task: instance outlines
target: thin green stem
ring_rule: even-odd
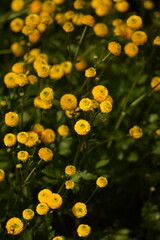
[[[105,62],[107,58],[111,55],[111,52],[110,52],[98,63],[97,63],[95,67],[97,68],[98,67],[103,63]]]
[[[75,62],[77,59],[77,57],[79,53],[80,48],[86,33],[88,28],[89,27],[85,26],[80,38],[78,45],[76,49],[73,62]]]
[[[84,88],[89,81],[91,79],[87,77],[84,82],[79,91],[79,96],[81,94]]]
[[[65,183],[65,180],[60,187],[57,193],[59,194],[63,188]]]
[[[86,204],[90,201],[93,196],[97,191],[98,190],[98,186],[96,186],[96,188],[94,190],[85,203]]]

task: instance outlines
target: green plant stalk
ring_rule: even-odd
[[[80,38],[78,45],[76,49],[73,62],[75,62],[79,53],[80,48],[86,33],[88,28],[88,26],[85,26]]]
[[[100,66],[101,64],[105,62],[107,58],[111,55],[111,52],[109,52],[100,62],[95,65],[96,68]]]
[[[86,204],[90,201],[93,196],[97,191],[98,190],[98,186],[96,186],[96,188],[94,190],[85,203]]]
[[[23,185],[21,186],[24,187],[25,186],[30,178],[37,168],[41,163],[41,162],[44,160],[40,159],[36,166],[33,168],[27,177],[24,181]]]

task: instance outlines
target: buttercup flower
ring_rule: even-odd
[[[137,139],[141,138],[143,135],[142,129],[138,126],[136,125],[129,130],[129,134],[132,138]]]
[[[64,240],[62,237],[58,236],[57,236],[52,239],[53,240]]]
[[[107,35],[108,33],[108,26],[106,24],[102,23],[96,23],[93,28],[93,29],[95,33],[98,37],[103,37]]]
[[[48,149],[50,148],[43,147],[39,149],[38,153],[39,157],[45,161],[51,161],[53,158],[53,154],[52,150]]]
[[[57,64],[56,64],[52,66],[50,70],[50,78],[53,79],[58,80],[63,77],[64,73],[62,66],[61,66]]]
[[[13,32],[20,32],[22,29],[24,25],[24,20],[20,18],[17,18],[13,19],[10,23],[10,27]]]
[[[39,135],[44,131],[44,129],[43,125],[42,125],[38,123],[34,123],[36,124],[32,125],[31,130],[35,132]]]
[[[79,105],[80,109],[84,110],[82,111],[87,111],[92,110],[93,105],[92,100],[91,100],[88,98],[84,98],[80,100]]]
[[[126,22],[127,26],[134,30],[137,30],[142,27],[143,22],[141,17],[137,15],[133,15],[129,17]]]
[[[15,145],[16,143],[16,136],[14,134],[10,133],[9,133],[5,135],[4,139],[4,143],[7,147],[11,147]]]
[[[120,12],[126,12],[129,8],[130,7],[128,2],[124,0],[117,2],[115,5],[116,10]]]
[[[76,174],[76,167],[72,165],[68,165],[67,167],[66,165],[65,172],[66,174],[70,176],[72,176]]]
[[[9,111],[11,112],[6,113],[5,116],[5,124],[11,127],[17,126],[19,122],[19,117],[17,113],[13,112]]]
[[[56,209],[60,208],[63,202],[63,200],[61,196],[57,193],[53,193],[49,195],[46,200],[47,200],[47,202],[48,206],[52,209]]]
[[[110,113],[108,112],[112,111],[112,105],[110,101],[106,100],[104,102],[103,100],[100,104],[100,109],[102,113]]]
[[[19,132],[17,136],[17,141],[20,143],[24,144],[28,141],[29,135],[27,132]]]
[[[16,217],[12,217],[14,218],[9,219],[6,224],[6,227],[8,234],[16,235],[21,233],[23,231],[24,225],[22,221],[18,218]]]
[[[158,76],[156,76],[152,78],[151,82],[151,86],[154,90],[155,91],[160,91],[160,77]]]
[[[137,45],[142,45],[147,42],[148,37],[147,36],[145,32],[141,31],[135,31],[132,35],[131,39],[132,39],[133,42]]]
[[[81,135],[85,135],[88,134],[91,129],[91,127],[88,121],[81,119],[79,120],[78,120],[74,126],[74,130],[78,133],[77,134]]]
[[[0,182],[4,181],[5,177],[5,173],[3,169],[0,169]]]
[[[42,203],[47,203],[47,198],[51,193],[52,195],[52,191],[48,189],[45,189],[41,190],[38,194],[38,200]]]
[[[110,42],[108,45],[108,49],[112,54],[116,56],[120,55],[121,51],[121,45],[119,43],[115,42]]]
[[[66,32],[72,32],[74,29],[74,27],[72,23],[68,21],[64,23],[66,24],[63,25],[63,30]]]
[[[126,54],[127,55],[130,57],[133,57],[137,55],[139,51],[139,49],[137,45],[134,43],[131,42],[127,43],[124,47],[124,51]]]
[[[29,155],[27,151],[19,151],[17,154],[17,158],[22,161],[24,162],[28,160],[27,159],[29,158]]]
[[[106,177],[98,177],[96,181],[96,185],[101,188],[106,187],[108,185],[108,181]]]
[[[95,68],[92,67],[85,70],[85,76],[89,78],[90,77],[94,77],[96,75],[96,71]]]
[[[39,24],[40,20],[40,19],[39,15],[35,14],[29,14],[25,19],[25,24],[29,26],[34,28]]]
[[[90,234],[91,230],[91,227],[89,225],[85,224],[80,224],[77,229],[77,232],[79,237],[86,237]]]
[[[29,131],[28,134],[28,141],[24,144],[28,147],[32,147],[38,143],[39,139],[39,137],[37,133],[33,131]]]
[[[69,129],[67,125],[63,125],[59,126],[57,130],[60,136],[67,136],[69,133]]]
[[[101,85],[99,85],[95,86],[92,90],[92,94],[95,100],[98,100],[96,101],[101,102],[107,99],[108,95],[108,90],[105,86]]]
[[[72,181],[69,180],[65,182],[65,185],[66,189],[73,189],[75,185],[76,184]]]
[[[22,215],[25,220],[31,220],[34,216],[35,214],[33,210],[31,209],[25,209],[24,211],[23,209]]]
[[[72,94],[66,94],[62,96],[60,100],[60,104],[63,110],[74,110],[77,106],[77,98]]]
[[[43,143],[48,144],[53,143],[55,140],[56,136],[55,132],[51,129],[47,128],[48,129],[44,129],[41,133],[41,139]]]
[[[87,209],[86,204],[85,204],[81,202],[77,202],[72,208],[72,212],[74,216],[78,217],[76,218],[81,218],[85,216],[87,213]]]
[[[160,46],[160,36],[156,36],[153,41],[153,45],[154,44],[158,46]]]
[[[40,215],[44,215],[48,213],[49,209],[49,206],[45,203],[39,203],[36,208],[36,212]]]

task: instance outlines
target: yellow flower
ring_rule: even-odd
[[[40,215],[44,215],[48,213],[49,209],[49,206],[45,203],[39,203],[36,208],[36,212]]]
[[[29,42],[34,43],[36,43],[39,39],[41,35],[40,34],[40,33],[38,29],[34,29],[33,34],[32,32],[29,36]]]
[[[20,164],[16,164],[16,167],[17,169],[21,169],[23,167],[22,164],[18,163]]]
[[[77,98],[72,94],[65,94],[61,97],[60,102],[61,108],[64,110],[74,110],[77,106]]]
[[[132,35],[131,39],[132,39],[133,42],[137,45],[142,45],[147,42],[148,37],[147,36],[145,32],[141,31],[135,31]]]
[[[35,124],[31,126],[31,130],[35,132],[39,135],[41,134],[44,129],[43,125],[39,124],[40,123],[35,123]]]
[[[60,136],[67,136],[69,133],[69,129],[67,125],[62,125],[58,127],[58,130],[57,130]]]
[[[66,0],[54,0],[55,3],[59,5],[60,4],[61,4]],[[58,239],[57,238],[57,240],[58,240]]]
[[[25,66],[24,62],[19,62],[15,63],[12,67],[12,71],[17,74],[22,73],[24,72],[24,68]]]
[[[136,15],[134,15],[130,16],[127,20],[126,23],[128,27],[134,30],[137,30],[142,27],[143,23],[142,18],[140,16]]]
[[[75,63],[75,67],[77,71],[84,71],[82,70],[86,69],[87,65],[85,61],[86,60],[81,59],[79,60]]]
[[[141,138],[143,135],[142,129],[138,126],[136,125],[129,130],[129,134],[132,138],[137,139]]]
[[[87,111],[92,110],[93,104],[92,100],[91,100],[88,98],[84,98],[80,100],[79,105],[80,109],[84,110],[82,111]]]
[[[44,23],[39,23],[37,27],[37,29],[38,29],[40,33],[42,33],[47,29],[47,25]]]
[[[68,33],[73,31],[74,29],[74,27],[72,23],[68,21],[66,22],[65,22],[63,26],[63,30]]]
[[[73,4],[73,7],[78,10],[83,9],[85,5],[85,2],[82,0],[75,0]]]
[[[156,132],[157,135],[160,135],[160,129],[157,129]]]
[[[6,227],[8,234],[16,235],[21,233],[23,231],[24,225],[22,221],[18,218],[16,217],[12,217],[14,218],[9,219],[6,224]]]
[[[69,61],[65,61],[60,64],[60,65],[62,68],[64,72],[64,74],[70,74],[72,69],[72,63]]]
[[[153,41],[153,45],[154,44],[158,46],[160,46],[160,36],[156,36]]]
[[[50,70],[50,78],[53,79],[58,80],[63,77],[64,73],[62,66],[58,65],[60,64],[56,64],[52,66]]]
[[[51,129],[48,128],[44,130],[41,132],[41,139],[43,143],[48,144],[53,143],[55,140],[56,136],[55,132]]]
[[[34,28],[39,24],[40,20],[40,19],[39,15],[35,14],[29,14],[25,19],[25,24],[29,26]]]
[[[72,176],[76,174],[76,170],[75,166],[71,165],[68,165],[67,167],[66,165],[65,172],[67,175]]]
[[[86,237],[90,234],[91,230],[91,227],[89,225],[85,224],[80,224],[77,229],[77,232],[79,237]]]
[[[46,109],[51,109],[52,105],[52,101],[42,101],[41,104],[40,108],[41,107],[43,109],[48,110]]]
[[[39,13],[41,10],[42,6],[42,2],[38,0],[36,0],[32,1],[29,5],[29,8],[32,13]]]
[[[28,147],[32,147],[38,143],[39,139],[38,134],[32,131],[29,131],[28,134],[28,141],[24,144]]]
[[[123,1],[117,2],[115,5],[116,10],[120,12],[124,12],[128,11],[128,10],[130,6],[128,2],[124,0]]]
[[[151,88],[154,88],[154,91],[160,91],[160,77],[158,76],[156,76],[152,78],[151,83]],[[156,86],[157,86],[157,87],[156,88]]]
[[[95,22],[95,20],[93,16],[89,15],[84,15],[82,18],[82,24],[92,27],[94,26]]]
[[[108,26],[106,24],[102,23],[96,23],[94,26],[93,31],[94,29],[95,34],[99,37],[105,37],[108,33]]]
[[[23,25],[25,26],[22,28],[22,33],[27,36],[31,35],[34,31],[34,28],[31,27],[27,25]]]
[[[50,148],[43,147],[39,149],[38,153],[39,157],[45,161],[51,161],[53,158],[53,154],[52,150],[48,149]]]
[[[13,112],[9,111],[11,112],[6,113],[5,116],[5,124],[11,127],[17,126],[19,122],[19,117],[17,113]]]
[[[36,69],[38,76],[44,78],[48,77],[50,73],[50,66],[47,64],[42,64],[40,65],[36,68]]]
[[[101,102],[107,99],[108,95],[108,90],[105,86],[101,85],[99,85],[95,86],[92,90],[92,93],[93,97],[96,101]]]
[[[112,54],[116,56],[120,55],[121,51],[121,45],[119,43],[112,41],[114,42],[110,42],[108,45],[108,49]]]
[[[18,85],[15,80],[16,80],[17,74],[13,73],[14,72],[10,72],[6,74],[4,78],[4,82],[7,88],[14,88],[18,86]]]
[[[31,209],[25,209],[24,211],[23,209],[22,215],[25,220],[31,220],[34,216],[35,214],[33,210]]]
[[[53,2],[55,1],[48,0],[44,2],[43,1],[42,8],[43,12],[49,13],[53,13],[55,11],[56,7],[55,3]]]
[[[85,216],[87,213],[87,209],[86,204],[85,204],[81,202],[77,202],[72,208],[72,212],[74,216],[78,217],[76,218],[81,218]]]
[[[37,82],[38,80],[37,76],[33,75],[28,75],[28,79],[29,83],[33,84]]]
[[[42,108],[43,102],[40,98],[39,96],[38,96],[34,98],[34,106],[38,108]]]
[[[17,12],[21,11],[24,7],[25,6],[25,2],[22,0],[13,0],[11,3],[11,9],[16,12]]]
[[[23,41],[17,42],[13,42],[10,48],[12,53],[16,56],[17,56],[17,57],[22,55],[24,51],[24,47],[25,41],[21,40]]]
[[[5,173],[3,169],[0,169],[0,182],[4,181],[5,177]]]
[[[51,193],[52,195],[52,191],[48,189],[45,189],[41,190],[38,194],[38,198],[39,202],[43,203],[47,203],[47,198]]]
[[[77,134],[81,135],[85,135],[88,134],[91,129],[91,127],[88,121],[81,119],[79,120],[78,120],[74,126],[74,130],[78,133]]]
[[[20,143],[25,144],[28,140],[29,136],[27,132],[19,132],[17,136],[17,141]]]
[[[10,133],[9,133],[5,135],[4,139],[4,143],[7,147],[11,147],[15,145],[16,143],[16,136],[14,134]]]
[[[96,185],[101,188],[106,187],[108,185],[108,181],[106,177],[98,177],[96,181]]]
[[[85,76],[88,77],[94,77],[96,75],[96,71],[95,68],[92,67],[85,70]]]
[[[53,88],[47,87],[43,89],[40,93],[40,99],[43,101],[52,101],[54,98],[54,93],[52,89]]]
[[[149,0],[144,0],[143,3],[144,8],[148,10],[152,10],[154,7],[154,2]]]
[[[137,45],[134,43],[131,42],[127,43],[124,47],[124,51],[126,54],[127,55],[130,57],[133,57],[137,55],[139,51],[139,49]]]
[[[73,189],[75,185],[76,184],[72,181],[69,180],[65,182],[65,185],[66,189]]]
[[[16,84],[18,84],[20,86],[26,86],[24,85],[28,84],[28,80],[27,75],[20,73],[21,74],[17,74],[17,76],[15,80]]]
[[[104,100],[106,101],[102,101],[100,104],[100,109],[102,113],[110,113],[108,112],[112,111],[112,105],[110,101],[108,100]]]
[[[60,208],[63,202],[63,200],[61,196],[57,193],[53,193],[49,195],[46,200],[47,200],[47,202],[48,206],[52,209],[56,209]]]
[[[62,237],[58,236],[57,236],[52,239],[53,240],[64,240]]]
[[[10,23],[10,27],[13,32],[20,32],[22,29],[24,25],[24,20],[20,18],[17,18],[13,19]]]
[[[29,158],[29,155],[27,151],[19,151],[17,154],[17,158],[22,161],[24,162],[28,160],[27,159]]]

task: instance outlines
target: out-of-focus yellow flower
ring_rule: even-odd
[[[4,181],[5,177],[5,173],[3,169],[0,169],[0,182]]]
[[[117,42],[110,42],[108,45],[108,49],[112,54],[116,56],[120,55],[121,51],[121,45]]]
[[[156,76],[152,78],[151,83],[151,88],[153,88],[155,92],[156,91],[160,91],[160,77],[158,76]]]
[[[67,125],[63,125],[59,126],[57,130],[60,136],[67,136],[69,133],[69,129]]]
[[[47,128],[48,129],[44,129],[41,133],[41,139],[43,143],[48,144],[53,143],[55,140],[56,136],[55,132],[51,129]]]

